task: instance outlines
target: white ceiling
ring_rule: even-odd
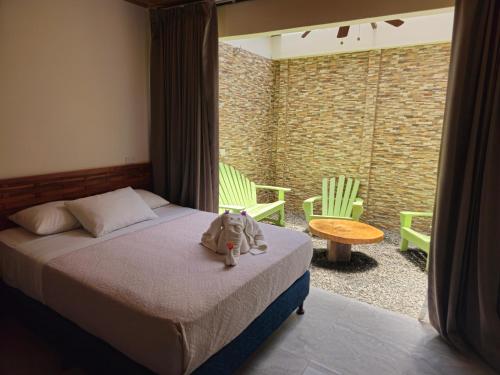
[[[453,22],[453,11],[443,13],[402,19],[406,22],[397,28],[384,22],[376,22],[378,28],[374,31],[369,23],[365,23],[351,26],[348,37],[341,39],[336,38],[338,27],[313,30],[305,39],[301,37],[304,31],[272,36],[255,38],[230,40],[224,42],[268,58],[277,59],[293,58],[326,54],[351,52],[364,50],[423,44],[446,42],[451,41]]]

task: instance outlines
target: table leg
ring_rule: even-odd
[[[327,257],[329,261],[336,262],[350,262],[351,258],[351,244],[345,244],[339,243],[332,241],[328,241],[328,253]]]

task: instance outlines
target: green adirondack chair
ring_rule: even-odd
[[[400,251],[406,251],[410,242],[416,245],[420,249],[424,251],[427,255],[426,271],[428,269],[429,261],[430,243],[431,237],[422,233],[418,232],[411,228],[412,224],[413,217],[432,217],[432,212],[421,212],[401,211],[400,214],[400,223],[401,225],[400,230],[401,240]]]
[[[303,204],[304,211],[307,222],[313,219],[336,219],[359,220],[363,210],[363,200],[357,196],[360,183],[358,179],[347,178],[347,184],[345,176],[340,176],[336,185],[336,178],[323,178],[322,183],[322,195],[313,197],[305,200]],[[314,202],[321,200],[322,205],[321,214],[314,214]]]
[[[292,190],[288,188],[262,185],[258,185],[251,181],[244,175],[233,167],[219,162],[219,210],[221,213],[227,210],[234,212],[246,211],[248,215],[259,221],[266,218],[278,225],[285,226],[285,213],[284,209],[285,201],[285,193]],[[278,192],[278,200],[271,203],[257,203],[257,189],[269,190]],[[271,215],[278,213],[278,220],[269,219]]]

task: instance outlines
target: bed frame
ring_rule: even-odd
[[[0,230],[6,229],[15,225],[6,218],[11,214],[25,208],[52,201],[63,200],[71,200],[130,186],[134,188],[151,189],[152,183],[151,163],[143,163],[92,169],[17,178],[0,180]]]
[[[92,374],[151,374],[150,370],[134,362],[105,342],[86,332],[48,307],[28,297],[19,291],[6,285],[0,281],[0,306],[12,311],[29,327],[61,352],[67,367],[80,367]],[[75,199],[129,186],[136,188],[151,189],[152,183],[151,163],[144,163],[35,176],[0,180],[0,230],[15,226],[7,217],[11,214],[25,208],[51,201]],[[283,293],[235,339],[210,358],[195,371],[195,375],[232,374],[289,316],[296,308],[299,315],[304,314],[303,303],[309,292],[310,276],[308,271]]]
[[[21,292],[0,282],[1,297],[3,301],[8,301],[9,310],[36,334],[41,337],[63,355],[63,364],[65,368],[80,368],[91,374],[107,374],[140,375],[153,374],[150,370],[136,363],[102,340],[90,334],[44,305],[28,297]],[[238,336],[194,371],[194,375],[232,375],[286,319],[297,309],[297,314],[304,314],[303,303],[309,292],[310,276],[309,270],[293,284],[272,303]]]

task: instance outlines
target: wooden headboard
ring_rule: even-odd
[[[75,171],[0,180],[0,231],[15,225],[6,218],[11,214],[22,209],[51,201],[62,200],[70,200],[101,193],[129,186],[150,190],[152,185],[151,163],[144,163]]]

